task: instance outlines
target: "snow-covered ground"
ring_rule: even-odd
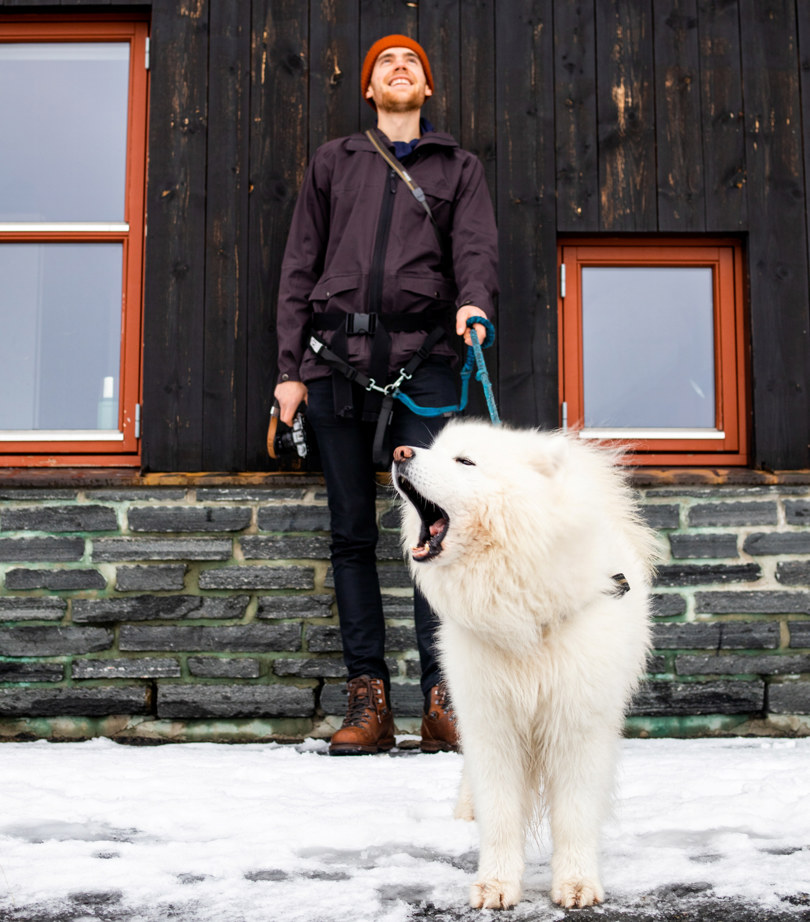
[[[80,744],[0,743],[0,920],[174,919],[183,922],[365,922],[405,922],[410,919],[503,919],[507,916],[464,909],[477,858],[477,827],[451,818],[462,757],[401,752],[385,757],[325,758],[323,742],[298,746],[187,744],[138,749],[98,740]],[[810,918],[810,740],[639,740],[625,741],[615,814],[605,831],[603,874],[609,901],[597,917],[611,919],[611,907],[643,906],[654,917],[662,893],[698,894],[756,908],[755,918]],[[524,900],[509,919],[556,920],[566,915],[549,902],[548,834],[544,829],[529,848]]]

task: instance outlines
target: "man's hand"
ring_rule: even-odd
[[[288,426],[292,426],[295,413],[301,402],[307,402],[307,388],[301,381],[286,381],[278,384],[275,389],[274,396],[279,405],[279,419]]]
[[[486,320],[486,315],[484,311],[476,306],[472,305],[466,305],[458,309],[456,316],[456,330],[457,334],[464,337],[464,342],[468,345],[472,345],[469,329],[466,324],[467,318],[473,316],[483,316]],[[480,324],[475,324],[474,328],[481,344],[485,341],[487,333],[486,328]]]

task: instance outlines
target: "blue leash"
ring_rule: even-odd
[[[470,316],[466,322],[469,329],[472,345],[468,346],[465,361],[461,371],[461,396],[458,404],[436,408],[419,406],[397,388],[392,389],[392,395],[401,401],[413,412],[421,416],[430,417],[463,411],[467,405],[469,393],[469,381],[474,366],[477,366],[476,379],[481,382],[491,420],[495,426],[501,423],[495,403],[492,386],[483,355],[483,349],[488,348],[495,342],[495,328],[488,319],[480,316]],[[480,343],[474,325],[479,323],[485,327],[486,331],[484,342]]]

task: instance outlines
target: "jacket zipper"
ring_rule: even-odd
[[[381,312],[384,278],[385,260],[393,210],[394,198],[397,186],[397,176],[394,170],[389,168],[388,173],[388,180],[383,196],[371,266],[369,284],[368,313]]]

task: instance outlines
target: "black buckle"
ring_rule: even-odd
[[[377,323],[377,313],[347,313],[345,327],[347,335],[374,335]]]

